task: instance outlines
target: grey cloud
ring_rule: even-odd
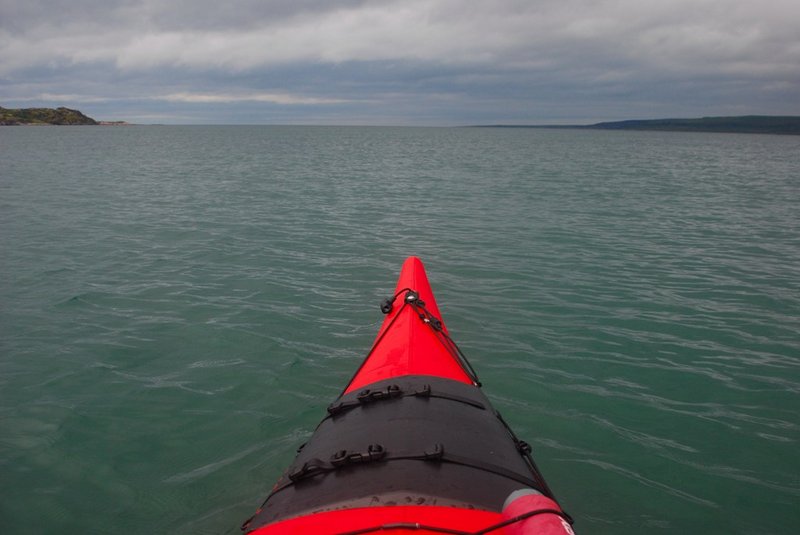
[[[796,29],[800,2],[765,0],[757,4],[744,0],[601,1],[569,0],[470,2],[462,0],[404,0],[331,2],[315,0],[275,1],[139,0],[54,2],[50,0],[19,2],[0,0],[0,100],[11,101],[58,95],[86,102],[135,102],[141,107],[161,96],[167,104],[196,107],[283,106],[289,114],[333,117],[359,109],[361,114],[423,116],[455,122],[475,116],[524,121],[564,117],[605,119],[690,113],[796,113],[800,95],[800,37]]]
[[[344,0],[335,2],[320,0],[231,0],[223,2],[216,0],[73,0],[67,2],[59,2],[52,0],[0,0],[0,28],[21,30],[39,27],[88,26],[104,27],[116,31],[127,29],[138,31],[215,30],[238,30],[256,26],[281,24],[296,17],[357,8],[367,3],[366,0]],[[377,0],[368,5],[381,5]]]

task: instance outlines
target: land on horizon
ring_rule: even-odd
[[[795,135],[800,135],[800,116],[778,116],[748,115],[741,116],[660,119],[616,121],[582,125],[511,125],[507,124],[487,125],[476,125],[476,127],[517,128],[531,128],[619,130],[664,131],[692,132],[747,133]]]
[[[493,124],[471,125],[478,128],[588,129],[601,130],[621,130],[742,133],[800,135],[800,116],[781,116],[748,115],[742,116],[630,120],[615,121],[586,124],[561,125],[557,124]],[[127,121],[98,121],[77,110],[64,107],[11,109],[0,106],[0,126],[39,125],[128,125]]]

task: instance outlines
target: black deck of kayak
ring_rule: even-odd
[[[278,483],[257,514],[245,527],[248,531],[276,521],[302,515],[345,508],[386,505],[436,505],[500,511],[506,497],[515,490],[530,487],[552,496],[529,455],[530,447],[516,438],[479,388],[452,380],[429,376],[405,376],[372,384],[366,389],[343,396],[329,407],[329,412]]]

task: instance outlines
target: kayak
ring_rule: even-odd
[[[484,395],[476,373],[451,337],[443,321],[421,260],[410,256],[404,263],[393,295],[380,305],[385,318],[370,351],[339,397],[332,403],[308,442],[298,448],[297,456],[276,483],[260,508],[242,526],[243,532],[255,535],[317,534],[357,535],[377,532],[431,534],[573,535],[571,518],[561,508],[533,460],[529,444],[519,439]]]

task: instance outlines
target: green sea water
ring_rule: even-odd
[[[796,534],[800,529],[800,136],[511,129],[282,127],[0,127],[0,532],[32,534],[238,533],[367,352],[382,318],[377,304],[391,291],[403,259],[412,254],[422,257],[449,330],[481,376],[485,391],[520,436],[532,444],[540,468],[582,534]]]

